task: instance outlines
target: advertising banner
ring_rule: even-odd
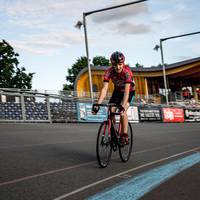
[[[107,119],[107,107],[101,107],[97,115],[93,115],[91,112],[92,108],[92,104],[91,103],[83,102],[78,102],[77,105],[77,113],[78,121],[83,122],[101,122]]]
[[[139,107],[139,117],[140,121],[162,121],[161,109],[160,108],[146,107]]]
[[[129,122],[134,123],[138,123],[139,122],[138,107],[134,106],[130,106],[128,110],[127,109],[128,118]],[[119,121],[120,116],[118,114],[116,117],[117,122],[118,121]]]
[[[77,113],[78,121],[83,122],[101,122],[107,119],[107,107],[101,107],[97,115],[93,115],[91,112],[92,108],[92,104],[91,103],[83,102],[78,102],[77,105]],[[127,112],[128,116],[129,122],[139,122],[138,109],[136,106],[130,106]],[[116,120],[120,121],[119,120],[119,116],[116,116]]]
[[[188,108],[184,110],[185,112],[185,121],[192,122],[196,122],[194,121],[200,122],[200,108]]]
[[[162,109],[163,115],[163,122],[184,122],[184,112],[182,108],[164,108]]]

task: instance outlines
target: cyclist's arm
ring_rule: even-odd
[[[108,86],[109,82],[104,82],[103,87],[100,93],[100,95],[97,102],[99,104],[101,104],[106,96],[108,88]]]
[[[124,94],[123,99],[121,103],[121,104],[125,109],[126,107],[126,105],[128,101],[129,96],[130,84],[131,83],[126,83],[125,86]]]

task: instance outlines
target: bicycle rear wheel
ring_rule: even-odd
[[[130,123],[128,123],[128,143],[120,143],[119,146],[119,153],[120,157],[123,162],[127,162],[129,159],[132,151],[133,141],[133,135],[132,128]]]
[[[104,168],[109,164],[111,157],[112,153],[111,142],[111,138],[109,134],[108,133],[108,121],[103,121],[105,122],[102,122],[99,128],[97,138],[96,146],[96,150],[97,160],[99,165]]]

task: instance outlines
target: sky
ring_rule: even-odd
[[[66,82],[67,70],[82,56],[86,56],[84,32],[83,27],[80,29],[75,28],[76,23],[83,20],[83,12],[87,12],[134,1],[129,0],[55,0],[0,0],[0,19],[1,23],[0,30],[0,40],[4,39],[10,44],[19,55],[19,67],[25,67],[27,72],[35,72],[32,83],[32,89],[45,90],[62,90],[63,86]],[[116,51],[120,51],[124,53],[126,58],[126,63],[133,67],[138,63],[146,67],[156,66],[161,63],[160,51],[153,50],[156,44],[159,44],[161,38],[163,38],[200,31],[200,11],[200,0],[149,0],[142,3],[93,14],[86,16],[89,53],[91,61],[94,56],[105,56],[108,60],[112,52]],[[163,42],[164,61],[169,64],[193,58],[200,56],[200,34],[173,39]]]

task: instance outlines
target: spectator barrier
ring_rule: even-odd
[[[101,122],[107,119],[107,108],[105,107],[101,107],[97,115],[93,115],[91,112],[92,108],[92,104],[88,102],[77,102],[77,117],[79,122]],[[128,115],[130,123],[131,122],[139,122],[138,112],[138,108],[135,106],[131,106],[128,111]],[[116,119],[119,120],[119,116],[116,116]]]
[[[77,121],[76,114],[77,113],[76,104],[72,99],[59,96],[43,94],[37,94],[39,93],[34,94],[22,93],[21,94],[15,93],[7,93],[5,92],[0,95],[4,97],[2,99],[0,102],[0,122],[7,122],[11,121],[20,122],[58,122]]]
[[[93,115],[91,112],[92,108],[92,104],[88,102],[77,102],[77,117],[79,122],[100,122],[104,121],[107,117],[107,112],[106,107],[101,107],[97,115]]]
[[[160,107],[150,106],[139,106],[138,109],[139,114],[139,118],[140,122],[147,121],[162,121],[162,114],[161,109]]]
[[[162,108],[163,118],[163,120],[161,121],[166,122],[184,122],[184,112],[183,108]]]
[[[184,113],[185,121],[188,122],[200,122],[200,108],[186,108],[184,109]]]
[[[195,108],[173,107],[163,107],[160,105],[131,105],[128,111],[128,115],[129,121],[133,123],[144,122],[168,122],[172,123],[177,122],[200,122],[200,108]],[[91,114],[92,104],[88,102],[77,102],[77,113],[78,117],[77,118],[79,122],[101,122],[107,119],[107,111],[105,107],[101,108],[97,115],[93,115]],[[117,120],[119,120],[119,116],[116,116]]]
[[[102,107],[97,115],[92,115],[91,112],[92,104],[89,99],[82,98],[78,98],[75,96],[63,94],[50,94],[35,92],[28,92],[20,91],[18,92],[0,91],[0,121],[3,122],[7,121],[24,122],[92,122],[101,122],[107,118],[107,114],[106,107]],[[147,104],[143,102],[137,103],[136,102],[129,107],[128,113],[129,121],[134,123],[141,122],[200,122],[200,106],[197,104],[184,104],[181,102],[174,102],[169,106],[158,104]]]

